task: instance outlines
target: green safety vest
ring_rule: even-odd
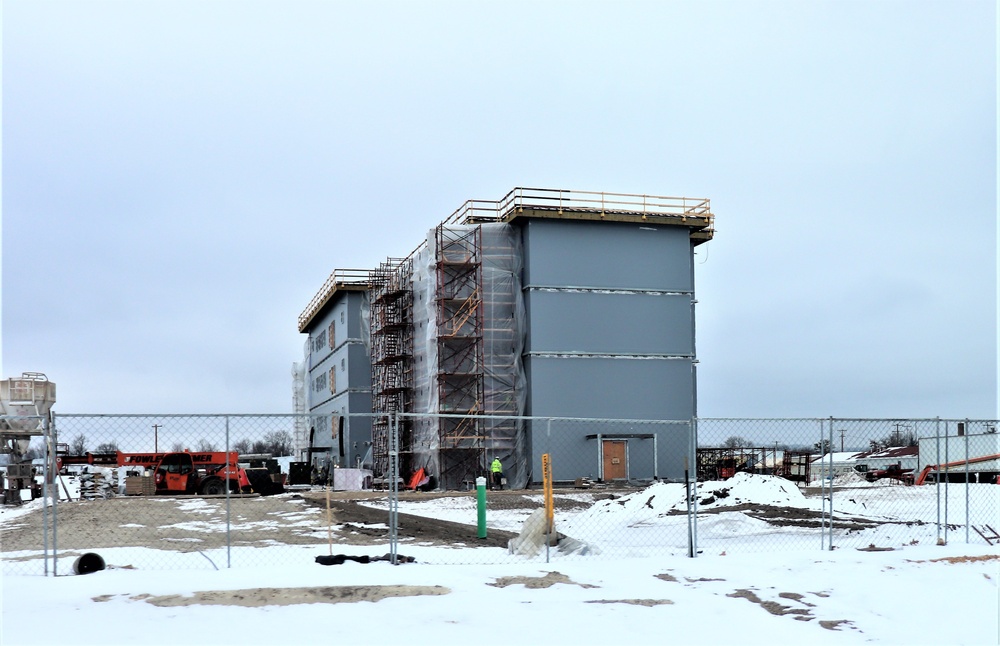
[[[491,465],[491,469],[493,473],[502,473],[502,467],[501,463],[499,459],[495,459]]]

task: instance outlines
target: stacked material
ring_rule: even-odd
[[[92,472],[88,473],[84,473],[79,476],[80,482],[80,498],[84,500],[90,500],[110,498],[114,496],[118,488],[117,473],[113,470],[96,469]]]
[[[128,476],[125,480],[125,490],[124,492],[126,496],[135,495],[142,495],[144,496],[155,495],[155,485],[153,476]]]

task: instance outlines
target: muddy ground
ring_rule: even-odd
[[[333,492],[330,501],[330,530],[328,534],[326,495],[319,490],[268,497],[173,497],[144,497],[134,496],[65,503],[58,505],[58,547],[60,551],[135,546],[151,546],[185,552],[225,547],[227,543],[226,521],[228,505],[232,520],[229,532],[233,546],[265,546],[277,543],[301,545],[332,543],[359,545],[384,544],[389,541],[387,510],[363,506],[362,501],[374,499],[385,500],[386,492]],[[486,539],[477,539],[475,526],[401,513],[399,517],[400,536],[415,542],[436,545],[474,544],[478,546],[505,547],[515,533],[492,529]],[[42,550],[44,518],[40,507],[0,526],[0,551]],[[506,509],[538,509],[537,492],[526,492],[491,492],[491,504]],[[427,500],[432,498],[474,496],[473,492],[402,493],[400,500]],[[585,508],[587,503],[556,499],[557,508]]]
[[[148,546],[185,552],[226,547],[228,538],[233,546],[308,545],[328,543],[359,545],[386,544],[389,540],[387,510],[362,505],[365,500],[385,500],[387,492],[334,492],[330,494],[330,521],[328,530],[326,494],[319,490],[268,497],[179,497],[119,497],[90,501],[62,503],[58,506],[58,545],[59,551],[138,546]],[[477,539],[475,525],[399,513],[399,536],[413,542],[431,545],[466,545],[506,547],[514,532],[491,529],[486,539]],[[40,508],[0,525],[0,551],[7,552],[42,550],[44,520]],[[746,504],[733,507],[699,508],[699,515],[738,510],[777,526],[819,527],[820,513],[799,509]],[[489,509],[538,509],[538,491],[490,492]],[[400,493],[401,501],[474,497],[474,492],[418,493]],[[592,504],[565,495],[580,493],[580,489],[556,492],[556,509],[581,510]],[[871,525],[871,520],[841,518],[836,525],[858,530]],[[617,497],[635,490],[603,490],[590,492],[594,501]],[[232,518],[227,537],[227,505]]]

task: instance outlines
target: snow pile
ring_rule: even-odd
[[[743,473],[738,473],[732,478],[725,481],[708,481],[698,484],[697,489],[699,507],[718,507],[747,504],[806,508],[810,506],[795,484],[786,479],[774,476]]]
[[[723,481],[709,481],[698,483],[693,494],[697,498],[699,508],[718,508],[746,504],[809,508],[810,504],[793,482],[779,477],[738,472],[733,478]],[[677,483],[655,483],[640,491],[612,499],[599,501],[588,511],[580,515],[601,516],[618,516],[631,522],[641,519],[686,512],[685,485]]]

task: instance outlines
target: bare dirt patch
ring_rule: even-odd
[[[181,552],[192,552],[226,547],[227,507],[230,520],[229,538],[233,546],[306,545],[325,545],[329,540],[336,544],[359,545],[385,544],[389,540],[387,511],[365,506],[355,501],[367,497],[385,498],[386,492],[338,493],[332,502],[332,529],[328,534],[325,496],[320,492],[310,492],[305,495],[291,494],[261,498],[237,498],[175,497],[125,497],[65,503],[58,505],[58,547],[62,554],[118,547],[148,546]],[[399,513],[401,541],[438,545],[504,547],[516,533],[490,529],[487,538],[478,540],[476,526]],[[43,514],[40,508],[21,516],[0,530],[0,541],[4,552],[41,551],[43,547]],[[37,558],[33,556],[11,556],[9,560]],[[524,496],[510,496],[514,501]]]
[[[931,559],[927,561],[919,560],[908,560],[908,562],[916,563],[933,562],[944,562],[954,564],[958,563],[981,562],[996,560],[1000,560],[1000,555],[980,555],[976,556],[966,556],[944,557],[936,559]]]
[[[603,604],[624,604],[637,605],[647,607],[651,607],[659,605],[673,605],[674,601],[667,599],[621,599],[619,600],[592,600],[586,601],[586,603]]]
[[[783,605],[773,601],[767,601],[763,600],[750,590],[744,589],[739,589],[734,592],[726,595],[733,598],[743,598],[759,605],[773,615],[803,615],[808,616],[811,612],[807,609],[798,609]]]
[[[782,592],[778,594],[779,598],[795,601],[809,608],[796,608],[773,601],[762,600],[754,591],[747,589],[739,589],[725,596],[733,598],[743,598],[756,604],[773,615],[781,616],[790,615],[800,621],[811,621],[815,618],[810,609],[817,606],[803,601],[804,594],[789,592]],[[819,625],[828,630],[839,630],[839,626],[843,624],[851,625],[849,620],[820,620]],[[822,597],[828,597],[828,594],[812,593]]]
[[[584,588],[595,588],[600,587],[594,585],[574,582],[567,576],[558,572],[553,571],[539,577],[518,576],[516,577],[502,577],[493,582],[486,585],[503,588],[512,585],[523,585],[527,588],[532,589],[538,589],[547,588],[558,583],[577,585]]]
[[[509,540],[518,534],[490,528],[485,539],[478,539],[476,526],[415,515],[398,513],[399,535],[412,542],[440,545],[500,547],[506,548]],[[331,506],[334,523],[344,525],[347,535],[353,544],[380,543],[388,542],[388,519],[386,510],[366,506],[350,500],[336,500]],[[309,498],[306,503],[325,512],[325,498]]]
[[[442,586],[421,586],[389,585],[385,586],[331,586],[311,588],[268,588],[218,591],[199,591],[190,596],[180,595],[153,596],[144,594],[127,597],[132,601],[143,601],[159,607],[172,607],[198,605],[233,606],[251,607],[278,606],[319,603],[335,603],[376,602],[384,598],[450,594],[450,589]],[[115,595],[103,595],[92,599],[96,602],[104,602],[112,600]]]
[[[781,507],[772,505],[752,503],[744,503],[739,505],[697,509],[699,514],[716,514],[728,512],[742,512],[753,518],[762,520],[773,526],[784,527],[818,528],[823,526],[823,515],[821,511],[792,507]],[[849,531],[860,531],[888,522],[854,517],[850,518],[834,517],[833,526],[838,529],[845,529]],[[830,527],[828,519],[826,527]]]

